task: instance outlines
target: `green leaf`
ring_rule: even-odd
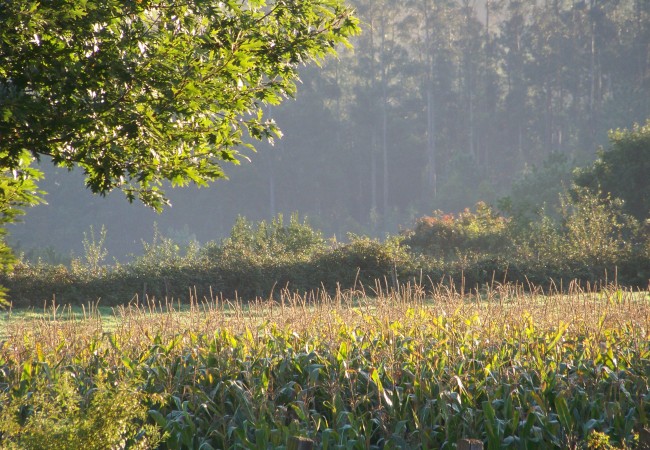
[[[555,406],[559,421],[565,429],[567,433],[571,433],[573,429],[573,421],[570,414],[566,400],[563,396],[559,395],[555,399]]]
[[[501,442],[498,423],[494,409],[489,401],[484,401],[482,404],[482,409],[485,416],[485,424],[488,436],[488,450],[495,450],[500,448],[500,442]]]
[[[149,410],[148,412],[149,416],[153,418],[157,425],[164,429],[167,425],[167,421],[166,419],[159,411],[155,410]]]

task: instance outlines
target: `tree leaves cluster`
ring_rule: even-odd
[[[271,140],[281,134],[274,121],[264,116],[264,105],[276,105],[295,94],[299,65],[332,55],[359,30],[351,10],[339,0],[246,1],[178,0],[58,0],[39,2],[31,0],[1,1],[0,6],[0,199],[0,226],[13,222],[22,209],[41,200],[35,182],[41,174],[29,164],[45,156],[61,167],[83,169],[86,185],[92,192],[104,195],[116,188],[123,190],[130,202],[137,198],[159,211],[168,202],[162,188],[165,181],[182,186],[191,183],[202,186],[225,176],[223,163],[239,164],[242,149],[253,139]],[[4,242],[0,243],[0,266],[9,267],[12,255]]]
[[[181,186],[191,182],[201,186],[224,176],[223,162],[238,163],[245,132],[256,139],[271,139],[280,133],[274,122],[264,117],[262,106],[279,102],[295,93],[299,64],[334,54],[339,44],[347,44],[347,38],[358,30],[350,10],[337,0],[277,1],[226,1],[96,0],[39,2],[20,0],[0,3],[0,129],[2,138],[0,167],[14,169],[26,150],[35,156],[49,155],[55,164],[69,168],[80,166],[86,174],[86,184],[93,192],[104,194],[116,188],[123,189],[130,201],[137,197],[158,210],[167,202],[160,188],[164,179]]]
[[[15,261],[14,254],[5,241],[7,234],[6,225],[14,222],[25,213],[26,208],[42,202],[42,192],[38,188],[36,181],[41,178],[41,172],[31,167],[31,156],[26,152],[21,152],[13,168],[0,168],[0,271],[11,270]],[[6,290],[0,285],[0,308],[6,301]]]
[[[593,192],[600,192],[604,195],[611,195],[622,200],[624,211],[641,221],[650,219],[650,119],[643,125],[636,125],[630,130],[615,130],[610,133],[610,147],[599,151],[597,160],[591,165],[576,171],[575,180],[577,185],[588,189]]]

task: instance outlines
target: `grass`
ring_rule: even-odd
[[[26,400],[46,391],[49,404],[73,402],[77,409],[90,408],[89,417],[102,417],[102,404],[85,400],[91,386],[105,398],[131,399],[115,386],[131,386],[143,410],[133,423],[158,428],[162,448],[283,448],[290,436],[309,436],[322,448],[452,448],[460,437],[480,438],[489,448],[586,448],[598,438],[602,448],[634,448],[638,435],[650,426],[650,293],[609,287],[595,292],[572,285],[562,294],[496,284],[467,295],[444,286],[406,285],[395,291],[377,283],[372,289],[338,292],[332,296],[322,292],[300,294],[283,291],[276,298],[247,303],[216,298],[191,301],[189,305],[148,301],[111,309],[92,307],[79,309],[50,306],[42,312],[16,310],[3,316],[0,349],[0,383],[8,405],[0,409],[0,430],[6,442],[20,444],[35,426],[34,412],[17,427],[15,411],[24,411]],[[73,393],[62,397],[55,388],[69,375]],[[128,435],[136,446],[138,431],[116,427],[118,441]],[[152,431],[147,438],[158,443]]]

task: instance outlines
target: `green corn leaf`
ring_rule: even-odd
[[[157,425],[164,429],[167,425],[167,421],[166,419],[159,411],[155,410],[149,410],[148,413],[151,418],[153,418]]]
[[[573,430],[573,421],[571,416],[569,410],[565,397],[558,395],[555,399],[555,406],[559,421],[569,435]]]
[[[490,402],[485,400],[482,404],[482,409],[485,416],[485,423],[486,429],[488,436],[488,450],[496,450],[500,448],[501,439],[500,438],[499,427],[495,412]]]

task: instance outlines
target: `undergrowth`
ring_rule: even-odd
[[[143,253],[130,263],[105,265],[105,229],[97,237],[92,229],[84,239],[85,257],[73,259],[69,266],[24,261],[0,278],[0,284],[9,288],[9,297],[14,307],[37,306],[51,302],[81,304],[98,301],[105,305],[117,305],[147,298],[188,301],[191,295],[201,298],[225,297],[249,299],[273,297],[283,288],[299,293],[320,289],[332,294],[338,289],[355,289],[360,285],[372,285],[378,278],[394,287],[405,283],[442,282],[461,290],[476,289],[495,282],[528,285],[566,286],[576,279],[584,286],[605,285],[613,282],[623,286],[647,289],[650,281],[650,235],[646,226],[622,213],[622,203],[575,188],[571,196],[564,196],[557,217],[542,212],[539,220],[523,224],[499,214],[487,205],[479,202],[475,211],[467,210],[457,215],[437,213],[418,220],[413,229],[382,240],[351,234],[345,242],[325,239],[320,232],[294,214],[286,224],[281,215],[269,222],[252,223],[240,217],[228,238],[200,246],[196,243],[181,246],[155,229],[153,241],[143,243]]]

